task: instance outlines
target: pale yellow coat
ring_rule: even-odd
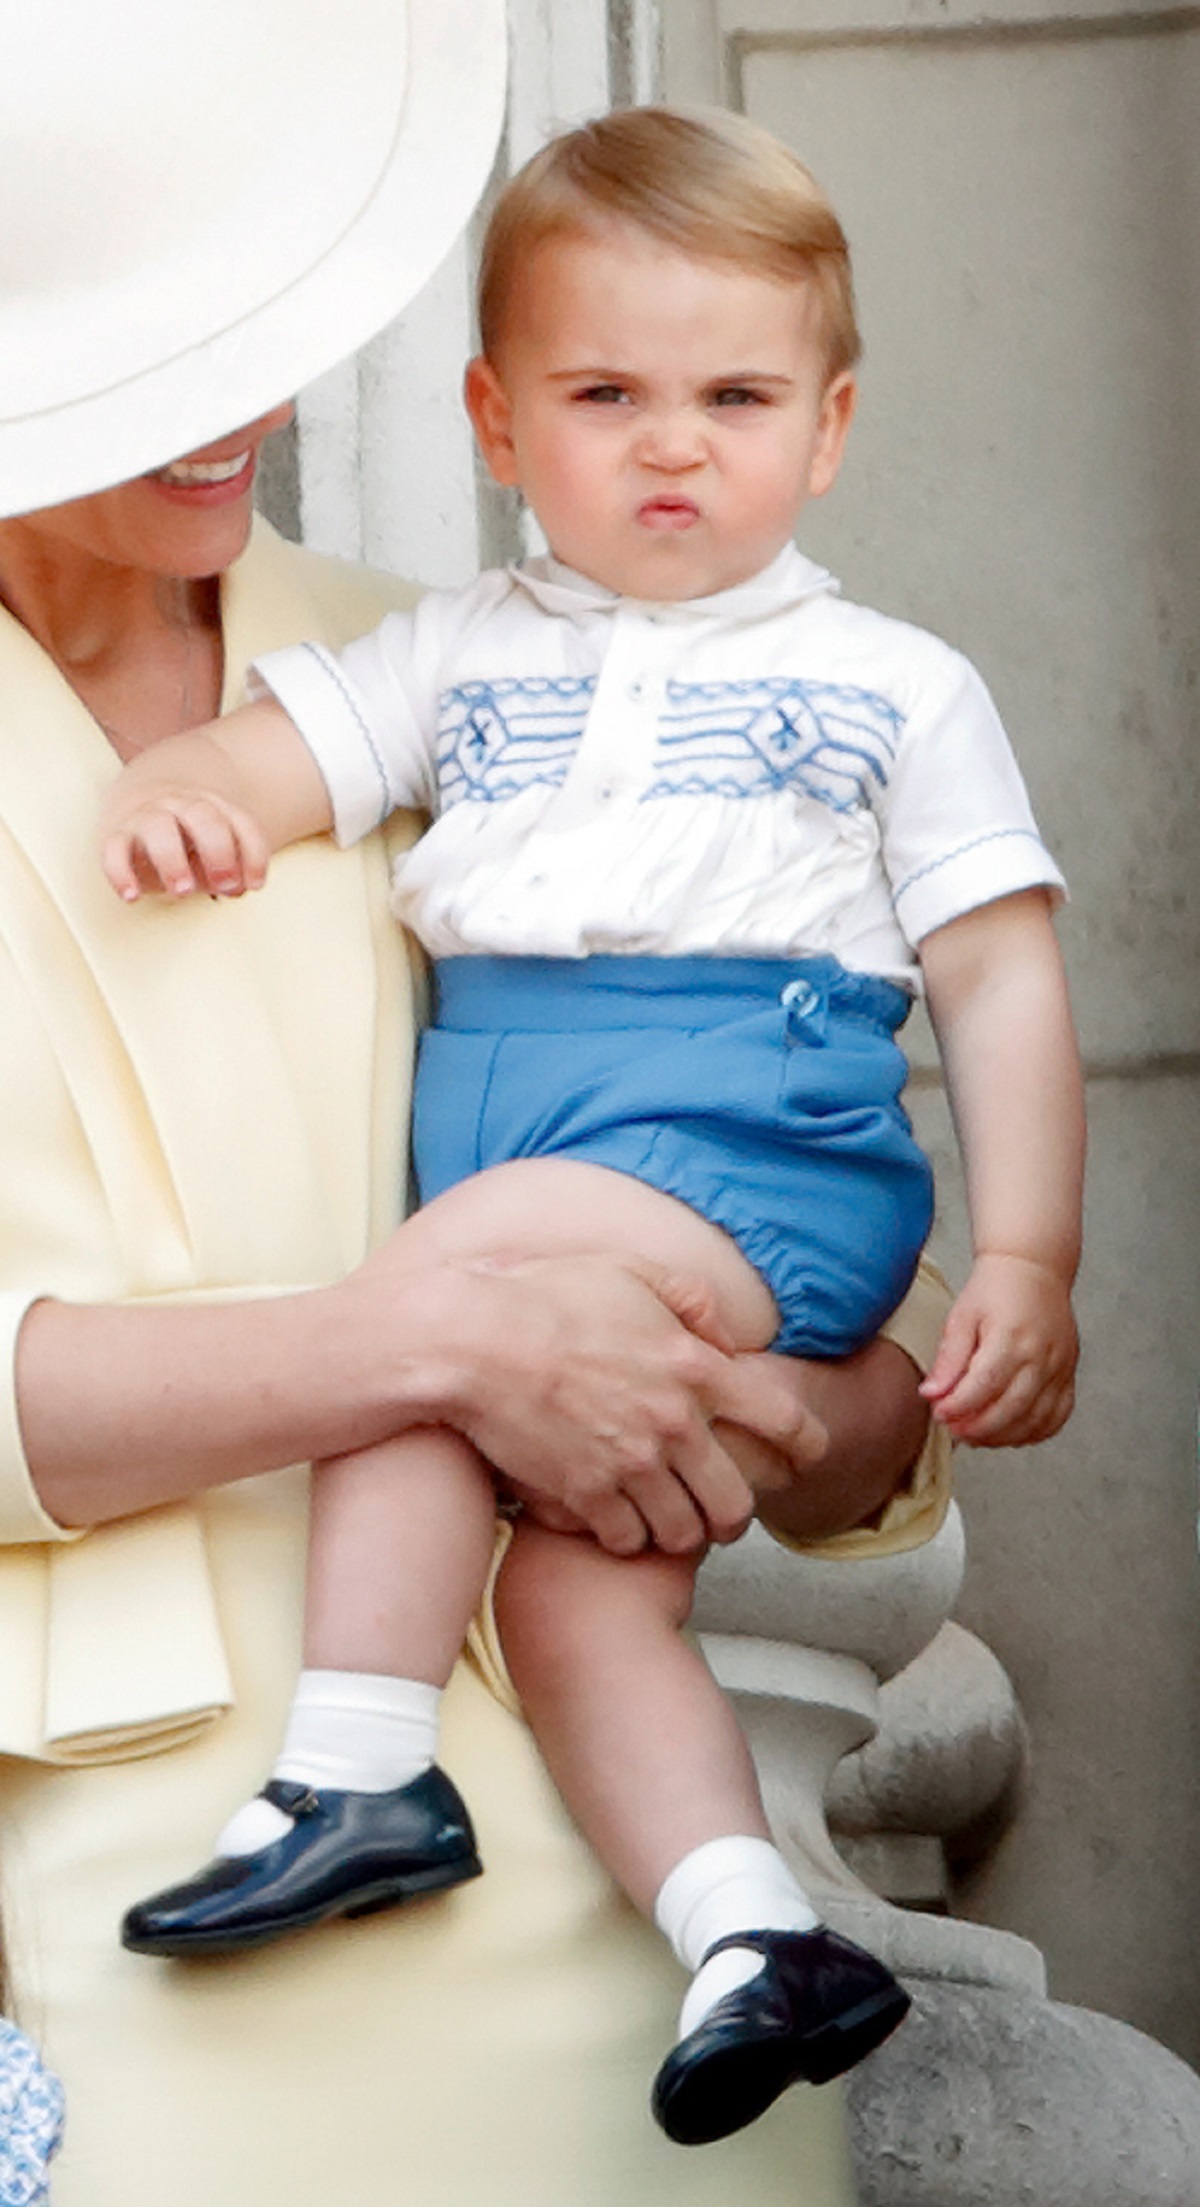
[[[297,1662],[306,1485],[297,1471],[221,1489],[200,1506],[58,1544],[28,1485],[11,1401],[0,1413],[0,1720],[0,1852],[22,2017],[67,2082],[68,2140],[54,2184],[55,2207],[691,2207],[849,2207],[839,2095],[795,2093],[741,2139],[695,2153],[671,2147],[651,2125],[646,2088],[669,2039],[679,1987],[674,1962],[611,1887],[567,1825],[522,1727],[463,1665],[449,1692],[444,1757],[475,1811],[488,1875],[461,1892],[355,1925],[338,1924],[265,1954],[187,1967],[125,1956],[116,1929],[128,1902],[199,1864],[223,1815],[258,1785],[271,1759]],[[115,764],[99,731],[15,623],[0,628],[0,1022],[4,1166],[0,1179],[0,1302],[11,1334],[30,1296],[153,1297],[305,1286],[339,1275],[398,1210],[411,1016],[404,951],[387,915],[384,852],[308,845],[277,862],[268,893],[245,904],[121,907],[100,879],[93,850],[97,796]],[[312,633],[336,642],[382,610],[381,587],[260,535],[225,591],[229,683],[236,690],[247,655]]]

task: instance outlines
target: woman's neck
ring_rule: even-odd
[[[121,756],[130,756],[161,737],[214,716],[219,708],[222,671],[219,588],[216,578],[197,580],[162,575],[110,562],[67,543],[53,542],[18,522],[0,523],[0,599],[53,661]]]

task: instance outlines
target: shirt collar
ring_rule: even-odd
[[[780,611],[816,595],[839,590],[836,578],[788,543],[761,573],[724,591],[696,599],[659,602],[627,600],[561,563],[552,553],[531,558],[509,569],[516,583],[546,612],[579,620],[593,614],[612,615],[621,605],[638,606],[661,622],[724,621],[755,618]]]

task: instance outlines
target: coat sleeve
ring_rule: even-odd
[[[68,1541],[79,1535],[57,1524],[41,1506],[26,1460],[17,1405],[15,1378],[17,1340],[24,1317],[39,1298],[37,1292],[0,1292],[0,1546],[33,1542]]]

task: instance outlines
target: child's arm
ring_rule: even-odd
[[[974,1267],[948,1318],[935,1363],[922,1389],[937,1416],[957,1437],[981,1446],[1017,1445],[1040,1441],[1060,1429],[1073,1405],[1078,1343],[1070,1296],[1080,1254],[1084,1136],[1082,1081],[1063,968],[1045,893],[1036,890],[1000,899],[932,932],[919,946],[931,1015],[938,1038],[966,1174]]]
[[[285,845],[328,829],[334,820],[328,791],[310,751],[280,704],[266,698],[197,729],[156,742],[125,767],[110,788],[101,813],[101,861],[107,877],[123,900],[132,901],[147,890],[182,897],[199,888],[213,895],[236,896],[263,885],[270,855]]]

